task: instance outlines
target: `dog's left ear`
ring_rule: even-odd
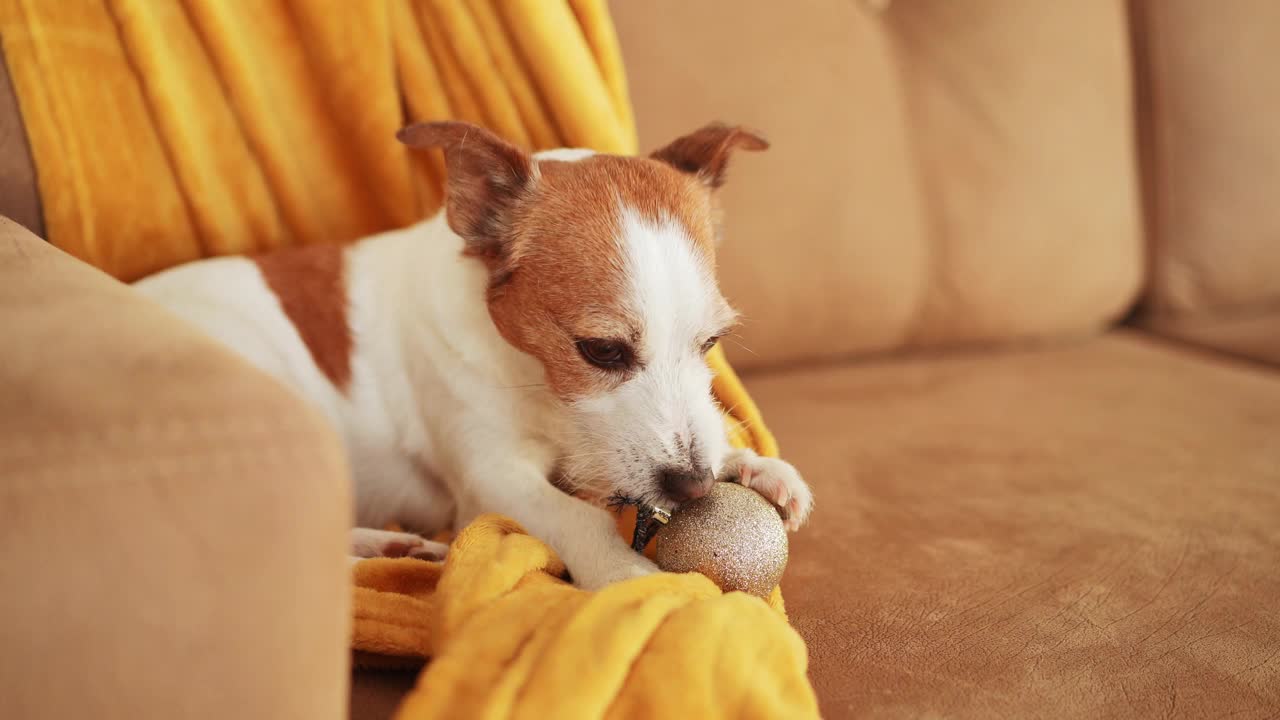
[[[465,240],[467,252],[485,260],[492,270],[504,265],[510,250],[510,220],[517,205],[534,183],[535,172],[531,158],[525,151],[483,128],[469,123],[449,121],[412,124],[397,132],[397,139],[411,148],[443,148],[447,170],[447,217],[450,227]]]
[[[686,135],[651,153],[650,157],[668,164],[683,172],[695,175],[710,188],[715,189],[724,183],[729,160],[734,150],[763,151],[769,147],[769,143],[757,133],[737,126],[730,126],[720,123],[713,123]]]

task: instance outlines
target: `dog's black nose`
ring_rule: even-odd
[[[710,469],[697,470],[686,467],[669,466],[659,469],[658,474],[658,482],[665,495],[673,501],[681,503],[701,497],[709,491],[713,481]]]

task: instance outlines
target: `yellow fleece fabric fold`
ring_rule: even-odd
[[[196,258],[320,242],[345,242],[429,216],[440,208],[445,169],[438,153],[410,153],[394,139],[395,130],[410,121],[460,119],[481,123],[532,150],[572,145],[621,154],[636,153],[636,137],[620,54],[605,0],[255,0],[0,0],[0,35],[36,164],[49,241],[126,281]],[[671,713],[684,717],[807,717],[817,713],[805,673],[805,646],[786,623],[778,591],[768,603],[738,594],[723,595],[702,577],[664,575],[632,581],[593,595],[561,582],[562,568],[547,548],[507,520],[489,517],[461,532],[444,566],[410,559],[362,562],[357,568],[355,650],[391,657],[432,659],[399,717],[643,717]],[[718,347],[708,356],[733,443],[773,456],[777,445]]]
[[[800,637],[788,626],[776,592],[769,603],[741,593],[724,594],[701,574],[660,574],[621,583],[595,593],[579,590],[560,579],[565,569],[551,550],[504,517],[483,516],[459,533],[444,564],[407,559],[373,559],[357,565],[356,637],[358,650],[433,658],[398,712],[398,718],[520,717],[569,719],[574,718],[805,718],[817,717],[816,701],[806,678],[806,650]],[[360,602],[373,594],[384,594],[402,604]],[[411,626],[397,620],[401,608],[421,621]]]

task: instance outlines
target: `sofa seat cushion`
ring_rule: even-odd
[[[826,717],[1150,717],[1173,709],[1194,717],[1260,717],[1280,706],[1280,617],[1274,612],[1280,577],[1280,373],[1124,333],[1059,348],[890,361],[751,377],[747,382],[782,443],[783,455],[797,464],[814,488],[818,503],[810,526],[793,538],[792,560],[783,584],[792,621],[809,643],[812,676]]]

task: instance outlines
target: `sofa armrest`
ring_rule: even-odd
[[[10,220],[0,221],[0,570],[0,717],[338,718],[346,715],[350,596],[346,549],[350,504],[346,465],[339,441],[322,419],[280,386],[128,288],[39,240]]]

